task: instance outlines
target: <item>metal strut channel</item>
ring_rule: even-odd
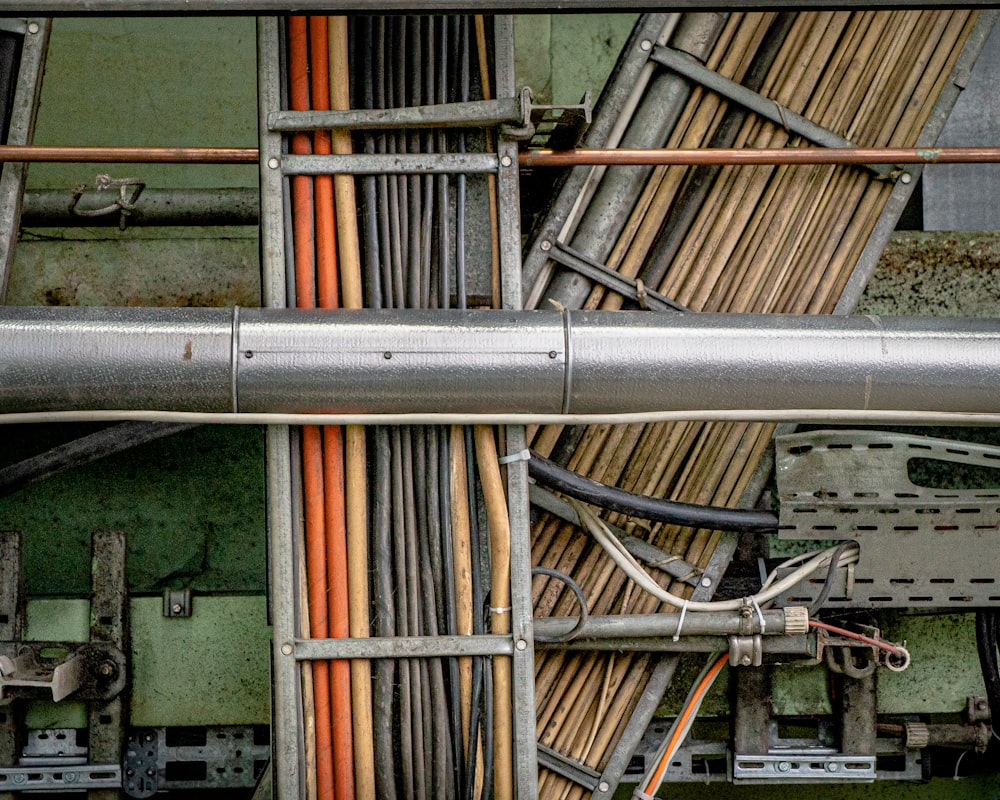
[[[32,143],[51,25],[51,19],[26,19],[23,28],[23,44],[9,127],[5,145],[27,145]],[[0,175],[0,304],[4,299],[13,262],[15,244],[20,227],[22,200],[28,167],[25,163],[4,163]]]
[[[816,124],[805,117],[710,69],[688,54],[666,46],[657,46],[650,55],[651,60],[692,80],[780,126],[818,145],[833,148],[844,148],[857,147],[854,143],[830,130]],[[891,178],[897,169],[890,165],[866,165],[880,178]]]

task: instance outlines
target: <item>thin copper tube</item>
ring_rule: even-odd
[[[524,167],[563,167],[583,165],[611,166],[630,165],[806,165],[877,164],[992,163],[1000,162],[1000,147],[903,148],[801,148],[784,148],[649,149],[645,150],[627,149],[578,149],[561,151],[543,150],[527,151],[519,155],[519,164]]]
[[[0,145],[0,162],[116,163],[252,164],[259,163],[259,152],[257,148],[184,147],[164,147],[130,146],[126,147],[80,146]]]
[[[338,425],[322,428],[327,581],[328,590],[329,633],[331,638],[344,638],[350,636],[349,619],[346,516],[343,431]],[[334,660],[329,663],[334,797],[346,800],[354,797],[354,777],[351,700],[351,666],[348,660]],[[316,282],[319,307],[332,309],[340,306],[335,213],[332,175],[319,175],[314,179],[316,251]],[[327,17],[313,16],[308,21],[310,53],[311,106],[313,110],[329,110],[330,85]],[[314,133],[313,151],[320,155],[333,153],[330,131],[320,130]]]
[[[886,148],[711,148],[682,150],[660,149],[637,150],[617,149],[532,150],[519,154],[519,164],[524,167],[562,167],[582,165],[610,166],[623,165],[683,166],[702,165],[935,164],[960,163],[1000,163],[1000,147]],[[188,147],[153,147],[0,145],[0,162],[119,163],[258,164],[259,152],[256,148]]]
[[[326,517],[324,482],[323,439],[320,427],[308,426],[302,428],[302,461],[311,637],[326,638],[329,634]],[[292,187],[296,303],[297,307],[316,307],[315,281],[316,273],[313,186],[307,176],[294,176]],[[331,800],[335,797],[332,752],[332,721],[330,663],[317,661],[313,663],[314,710],[315,715],[317,794],[318,800]],[[288,20],[290,100],[291,108],[305,111],[309,106],[308,30],[306,17],[294,16]],[[292,152],[307,153],[312,150],[308,135],[300,134],[292,138]]]

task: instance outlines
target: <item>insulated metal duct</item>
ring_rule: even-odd
[[[697,410],[786,409],[898,410],[985,413],[1000,412],[1000,320],[620,312],[566,312],[111,308],[4,308],[0,308],[0,412],[97,409],[134,410],[339,413],[602,414]]]

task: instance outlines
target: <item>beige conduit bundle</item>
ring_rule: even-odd
[[[860,167],[722,167],[657,290],[694,310],[734,312],[831,313],[893,188]],[[975,22],[975,11],[861,11],[797,13],[760,93],[861,146],[913,146]],[[771,436],[773,427],[763,424],[679,423],[589,427],[571,453],[569,468],[603,482],[645,494],[702,504],[735,506],[748,485]],[[551,650],[536,653],[537,731],[539,742],[600,771],[614,747],[645,684],[652,661],[648,655],[571,653]],[[582,532],[546,514],[533,530],[533,563],[568,573],[584,588],[592,614],[647,613],[660,609],[657,601],[632,586],[604,553]],[[666,166],[653,171],[608,259],[608,266],[633,278],[640,275],[662,223],[691,169]],[[776,14],[731,14],[706,65],[739,82]],[[720,534],[631,521],[619,514],[605,513],[604,518],[700,567],[707,565]],[[705,147],[727,108],[726,100],[695,87],[666,146],[678,148]],[[748,113],[733,147],[782,147],[808,144],[777,126]],[[575,600],[561,583],[539,576],[532,587],[536,616],[575,614]],[[583,788],[542,769],[539,797],[563,800],[585,796]],[[533,447],[545,456],[554,451],[563,429],[550,426],[529,430]],[[595,286],[585,304],[586,308],[620,309],[621,297]],[[653,571],[664,586],[686,596],[691,588]]]

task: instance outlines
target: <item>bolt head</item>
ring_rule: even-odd
[[[644,52],[649,52],[652,48],[652,41],[648,40],[643,40],[640,44],[640,49]]]
[[[900,177],[900,181],[904,184],[908,184],[912,182],[912,176],[908,172],[904,172]]]
[[[780,761],[777,765],[777,770],[780,772],[786,772],[790,771],[790,763],[785,761]]]
[[[523,651],[527,649],[527,643],[525,639],[520,639],[516,641],[515,646],[518,651]]]
[[[280,160],[275,157],[270,157],[267,162],[267,166],[271,169],[277,169],[280,164]]]
[[[705,588],[712,586],[712,580],[706,576],[701,579],[700,585]]]
[[[27,27],[28,34],[36,34],[39,32],[40,28],[38,24],[34,22],[30,22]]]
[[[826,770],[829,772],[837,772],[839,769],[839,764],[835,762],[828,762],[826,765]]]
[[[175,603],[171,606],[171,610],[173,614],[181,614],[183,611],[183,607],[181,603]]]
[[[977,710],[981,711],[985,711],[987,708],[987,704],[986,700],[980,699],[975,704]]]
[[[750,666],[752,662],[751,655],[746,654],[741,657],[740,662],[743,666]]]
[[[500,162],[503,167],[510,167],[513,162],[510,156],[505,155],[501,157]]]
[[[117,672],[117,667],[112,661],[105,661],[100,663],[97,670],[99,675],[106,678],[112,678]]]
[[[601,781],[598,785],[598,790],[603,793],[604,792],[608,792],[611,786],[605,781]]]
[[[539,245],[541,250],[546,252],[550,250],[552,246],[551,242],[547,240],[543,240]]]
[[[293,653],[293,646],[288,643],[281,645],[281,654],[288,656]]]

